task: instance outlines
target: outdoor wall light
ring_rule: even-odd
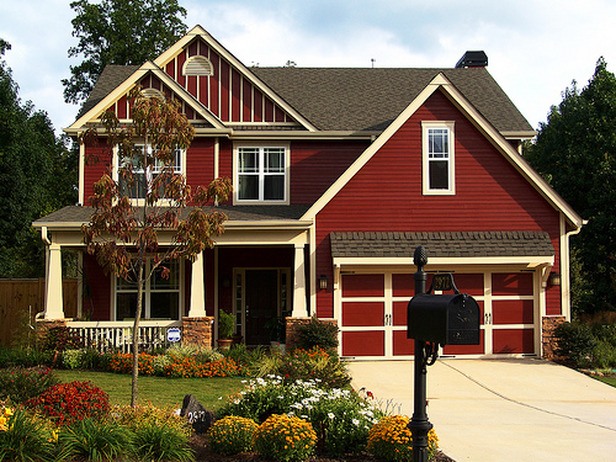
[[[319,288],[322,290],[326,290],[328,287],[328,279],[326,275],[321,275],[319,278]]]
[[[550,286],[560,286],[561,284],[561,277],[560,273],[555,272],[551,272],[549,276],[548,281]]]

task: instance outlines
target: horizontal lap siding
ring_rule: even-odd
[[[558,261],[559,215],[547,202],[485,138],[442,94],[437,92],[407,121],[327,205],[317,216],[316,250],[317,254],[316,273],[332,276],[329,234],[333,231],[441,231],[544,230],[549,233],[555,246]],[[456,195],[452,196],[423,196],[421,178],[421,123],[425,120],[455,120]],[[319,316],[328,317],[333,315],[333,299],[331,291],[319,291],[317,300]],[[547,299],[552,311],[561,311],[556,287]]]
[[[359,156],[368,145],[364,142],[333,143],[329,142],[294,142],[291,146],[291,201],[295,204],[311,204],[321,196],[333,183]]]

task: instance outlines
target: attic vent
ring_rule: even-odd
[[[480,67],[486,67],[488,64],[488,57],[484,51],[467,51],[457,63],[455,67],[457,68]]]
[[[209,76],[213,75],[213,68],[211,62],[205,57],[200,55],[196,55],[189,58],[184,64],[182,71],[183,75],[188,76]]]
[[[163,93],[159,90],[154,88],[146,88],[140,91],[140,96],[144,97],[145,98],[155,98],[164,101],[165,97]]]

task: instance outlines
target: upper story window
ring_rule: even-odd
[[[451,195],[455,194],[455,170],[454,141],[454,122],[431,122],[424,121],[422,124],[422,137],[423,195]]]
[[[288,159],[289,151],[288,146],[253,146],[244,145],[235,147],[234,189],[235,203],[288,203],[288,191],[289,187],[288,168],[289,163]]]
[[[153,158],[153,151],[151,146],[142,144],[136,144],[134,148],[133,152],[129,154],[117,153],[117,163],[118,167],[131,169],[133,173],[133,182],[129,185],[126,180],[116,172],[117,178],[122,194],[126,194],[130,199],[145,199],[147,191],[155,177],[161,173],[163,165],[157,158]],[[173,169],[175,173],[179,174],[183,173],[183,163],[184,151],[180,149],[175,149],[174,154]],[[153,159],[153,164],[146,168],[144,162],[146,158]]]

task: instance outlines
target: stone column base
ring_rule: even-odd
[[[189,345],[211,350],[213,346],[213,334],[212,329],[214,321],[214,317],[208,316],[203,317],[186,317],[182,318],[182,345]]]
[[[35,321],[36,331],[36,340],[38,346],[42,346],[46,344],[51,330],[61,328],[66,328],[66,319],[57,319],[51,320],[39,319]]]
[[[554,316],[544,316],[542,319],[542,340],[543,358],[552,361],[559,359],[558,355],[556,353],[558,343],[554,333],[557,327],[566,321],[565,316],[558,315]]]

